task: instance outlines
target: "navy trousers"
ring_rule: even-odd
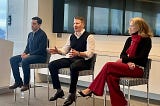
[[[90,64],[89,59],[87,62],[84,58],[80,57],[75,57],[73,58],[63,58],[50,62],[48,68],[49,66],[49,70],[51,75],[53,86],[54,89],[61,89],[60,81],[59,80],[58,71],[60,68],[64,68],[69,67],[70,69],[70,81],[71,79],[69,93],[75,93],[76,91],[76,87],[78,79],[79,73],[79,71],[86,69],[89,69],[89,62]]]
[[[24,81],[24,85],[29,84],[30,76],[30,64],[38,63],[42,63],[46,62],[46,57],[38,55],[29,55],[27,58],[23,59],[22,60],[21,55],[16,55],[18,56],[14,56],[10,58],[10,62],[12,70],[13,75],[16,83],[23,83],[22,78],[20,76],[19,67],[19,63],[22,63],[23,74],[24,76],[23,75]]]

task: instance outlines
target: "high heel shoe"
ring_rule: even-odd
[[[83,97],[91,97],[93,92],[92,91],[87,94],[85,94],[81,91],[78,91],[79,94]]]

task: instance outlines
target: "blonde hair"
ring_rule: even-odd
[[[150,39],[153,35],[153,34],[150,28],[143,18],[137,17],[133,18],[129,21],[131,22],[131,21],[139,28],[138,33],[141,35],[139,36],[146,37],[150,37]]]

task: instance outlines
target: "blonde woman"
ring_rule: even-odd
[[[109,90],[111,102],[112,106],[127,106],[127,101],[126,101],[122,91],[120,90],[119,81],[120,77],[142,77],[143,75],[143,70],[146,64],[148,57],[150,51],[152,46],[151,40],[152,34],[149,27],[146,22],[142,18],[136,17],[137,18],[132,18],[129,23],[130,24],[128,29],[131,36],[126,40],[124,47],[120,55],[120,59],[119,59],[115,62],[109,62],[105,64],[100,72],[95,79],[90,85],[87,89],[80,91],[79,94],[84,97],[89,96],[91,96],[92,93],[98,96],[102,96],[103,94],[105,82],[107,82],[107,83]]]

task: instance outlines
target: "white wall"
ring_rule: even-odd
[[[111,36],[101,35],[94,35],[96,40],[96,52],[98,55],[95,68],[95,76],[98,74],[104,64],[109,61],[116,61],[119,57],[119,55],[122,49],[126,39],[127,39],[127,36],[115,36],[109,35]],[[152,62],[152,66],[150,74],[149,85],[150,85],[149,88],[150,94],[153,94],[151,98],[155,99],[159,99],[160,101],[160,89],[156,89],[159,88],[160,88],[159,81],[160,76],[159,72],[160,66],[160,38],[153,37],[152,40],[152,47],[149,58],[150,57],[153,61]],[[63,34],[62,38],[56,38],[56,45],[59,47],[63,46],[69,34]],[[146,92],[146,87],[145,85],[143,86],[133,87],[132,89],[137,91],[141,91]],[[83,77],[78,79],[81,79],[79,80],[91,81],[91,78]],[[139,95],[139,94],[134,92],[134,95]]]
[[[23,47],[24,46],[24,42],[23,42],[25,39],[24,35],[25,33],[23,28],[24,26],[23,27],[24,23],[24,0],[18,1],[20,0],[9,0],[8,4],[9,2],[9,5],[8,14],[11,15],[11,24],[12,25],[8,26],[8,40],[10,40],[14,42],[14,51],[15,49],[14,53],[16,53],[16,54],[20,52],[18,51],[22,51],[21,46]],[[15,4],[20,4],[16,6],[15,5]]]
[[[31,30],[31,21],[32,17],[37,16],[38,14],[38,0],[9,0],[8,3],[8,15],[11,15],[12,21],[11,25],[9,26],[8,27],[8,36],[7,40],[13,41],[14,42],[13,55],[17,55],[22,53],[24,51],[27,41],[28,34]],[[13,76],[11,76],[11,83],[15,82],[14,81]],[[20,70],[21,74],[22,78],[23,78],[22,70],[21,72]],[[33,76],[32,77],[31,75],[31,79],[33,82]],[[31,74],[34,75],[32,74],[33,72],[32,70]]]
[[[39,0],[38,7],[38,16],[39,16],[43,19],[43,23],[41,27],[46,32],[48,37],[51,41],[50,42],[50,47],[54,47],[56,43],[55,44],[56,41],[55,40],[56,36],[55,35],[57,34],[53,33],[52,32],[52,24],[53,10],[52,6],[53,4],[53,0],[47,0],[47,3],[46,0]]]
[[[98,54],[97,60],[95,68],[95,75],[97,75],[104,64],[108,61],[114,61],[118,58],[120,53],[122,49],[127,36],[115,36],[99,35],[95,35],[96,43],[96,51]],[[155,98],[160,100],[160,89],[156,89],[159,88],[160,88],[159,81],[158,79],[160,78],[159,70],[160,66],[160,38],[153,37],[155,38],[152,39],[153,45],[152,49],[150,53],[150,58],[152,58],[153,59],[152,66],[149,83],[150,83],[150,93],[153,99]],[[64,34],[63,33],[62,38],[58,38],[57,39],[56,34],[53,34],[51,29],[52,27],[52,14],[53,16],[52,9],[52,0],[48,0],[48,2],[45,2],[45,0],[39,0],[39,9],[38,14],[45,19],[46,23],[47,24],[42,24],[45,26],[43,27],[47,32],[48,36],[50,39],[50,47],[54,47],[55,45],[58,47],[62,47],[64,44],[68,36],[68,34]],[[141,86],[133,88],[137,91],[136,93],[135,91],[134,95],[137,95],[138,90],[139,91],[144,91],[145,93],[146,89],[145,86]],[[80,80],[91,81],[91,78],[85,77],[81,77]],[[108,55],[114,56],[116,57],[108,57]],[[143,96],[145,96],[144,94]]]
[[[11,15],[11,24],[12,25],[8,26],[8,38],[6,39],[13,41],[14,43],[14,53],[12,54],[16,55],[14,54],[19,54],[23,52],[27,42],[28,33],[31,31],[31,19],[33,16],[37,16],[38,14],[38,0],[9,0],[8,11],[8,15]]]
[[[42,29],[44,29],[45,32],[46,30],[47,35],[50,40],[50,47],[54,47],[55,45],[58,47],[62,47],[64,44],[68,35],[69,34],[63,34],[62,38],[58,38],[57,39],[56,34],[52,33],[52,14],[53,16],[52,9],[53,0],[43,0],[10,0],[11,10],[8,12],[12,15],[13,19],[13,23],[11,27],[10,25],[9,32],[9,38],[7,38],[15,42],[14,50],[15,48],[14,54],[19,53],[23,50],[24,50],[24,46],[26,42],[27,33],[30,31],[30,26],[31,18],[36,15],[40,16],[43,20]],[[119,54],[127,37],[125,36],[108,36],[104,35],[98,36],[100,35],[95,35],[96,41],[96,51],[98,54],[95,70],[95,76],[99,72],[102,66],[108,61],[112,61],[116,59],[118,57],[111,58],[106,55],[110,55],[119,56]],[[160,89],[156,88],[160,88],[159,81],[158,83],[160,76],[159,72],[160,64],[159,66],[160,56],[160,38],[153,38],[153,47],[151,51],[150,56],[154,61],[152,63],[152,68],[150,76],[150,93],[157,94],[158,94],[158,98],[160,98]],[[143,85],[142,87],[140,87],[136,88],[136,91],[145,91],[145,89]]]

